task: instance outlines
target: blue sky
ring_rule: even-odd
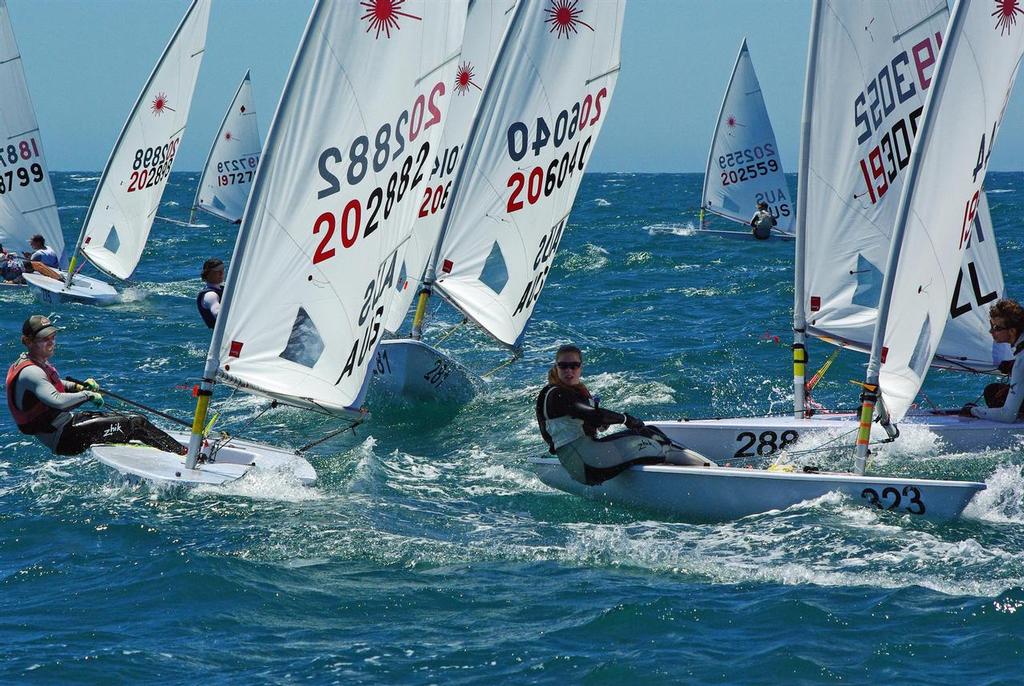
[[[715,119],[739,44],[746,36],[787,170],[795,171],[810,5],[808,0],[628,0],[622,49],[622,69],[609,116],[590,167],[590,171],[703,172]],[[185,0],[7,0],[52,170],[100,170],[131,106],[189,3]],[[225,109],[246,69],[251,67],[261,132],[264,136],[313,0],[214,0],[206,51],[187,132],[174,169],[195,170],[202,164]],[[1024,166],[1024,87],[1018,83],[992,159],[992,170],[1018,170]]]

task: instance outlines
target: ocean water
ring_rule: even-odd
[[[308,490],[277,474],[259,474],[227,488],[183,492],[122,483],[89,457],[58,458],[18,433],[5,412],[0,426],[0,683],[116,683],[567,684],[776,684],[780,683],[1019,684],[1024,666],[1024,458],[1020,450],[948,455],[932,436],[912,433],[876,461],[877,470],[983,480],[990,486],[957,522],[939,523],[860,508],[834,497],[725,524],[697,525],[583,500],[545,487],[530,471],[527,459],[545,452],[533,421],[533,403],[556,345],[573,340],[586,352],[585,379],[608,406],[645,418],[707,417],[785,411],[791,401],[789,341],[793,245],[694,236],[701,175],[587,174],[520,360],[494,374],[473,401],[460,409],[375,403],[371,422],[310,452],[321,481]],[[123,304],[108,308],[61,306],[57,364],[63,374],[93,376],[107,387],[169,412],[187,417],[210,337],[193,307],[203,259],[230,256],[236,228],[204,216],[202,229],[156,222],[146,254]],[[1024,213],[1024,174],[994,174],[986,182],[1009,291],[1015,293],[1024,262],[1018,218]],[[279,408],[254,421],[247,436],[298,446],[334,428],[328,420]],[[73,243],[99,174],[56,174],[56,193],[69,244]],[[484,334],[463,326],[441,347],[481,373],[508,359]],[[853,407],[857,391],[847,381],[863,377],[863,357],[844,352],[815,393],[831,407]],[[22,319],[42,310],[24,290],[0,289],[4,356],[15,358]],[[986,380],[933,371],[925,387],[929,402],[959,405],[978,396]],[[239,427],[265,408],[261,400],[217,390],[223,427]],[[197,175],[173,173],[160,215],[186,220]],[[426,335],[436,339],[460,319],[451,309],[435,304]],[[811,343],[812,367],[831,351]]]

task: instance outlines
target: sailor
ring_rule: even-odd
[[[204,288],[197,294],[196,303],[199,312],[204,322],[210,329],[214,328],[220,309],[224,286],[225,270],[223,260],[212,258],[204,262],[201,277],[206,282]]]
[[[0,282],[11,284],[26,284],[25,280],[22,275],[23,271],[21,258],[14,253],[6,250],[0,244]]]
[[[56,368],[48,362],[55,351],[56,327],[44,315],[33,315],[24,321],[21,340],[27,349],[7,371],[6,392],[8,408],[20,431],[35,436],[57,455],[78,455],[95,443],[121,443],[137,440],[156,448],[177,454],[187,454],[187,449],[140,415],[106,415],[96,412],[70,412],[89,401],[102,408],[103,399],[94,380],[88,378],[83,385],[62,381]]]
[[[541,433],[552,454],[556,455],[572,478],[587,485],[600,484],[636,464],[656,464],[670,461],[676,464],[711,465],[703,457],[674,444],[659,430],[645,426],[642,421],[631,416],[599,407],[599,401],[582,382],[582,352],[575,345],[563,345],[557,350],[555,363],[549,371],[547,383],[536,400],[536,415]],[[626,430],[599,439],[596,434],[614,424],[625,424]]]
[[[770,238],[772,229],[777,225],[777,221],[770,211],[767,202],[760,200],[757,204],[757,209],[750,222],[753,238],[760,240],[765,240]]]
[[[55,269],[59,268],[59,258],[52,248],[46,246],[44,237],[40,234],[34,234],[29,241],[33,252],[24,252],[23,255],[29,260],[33,262],[39,262],[48,267]]]
[[[970,402],[960,411],[963,415],[1004,422],[1014,422],[1019,418],[1024,400],[1024,336],[1024,309],[1017,301],[1010,299],[1000,299],[989,309],[990,333],[993,339],[993,363],[1001,372],[1009,374],[1009,384],[998,382],[989,384],[984,390],[984,396],[987,407],[979,407]]]

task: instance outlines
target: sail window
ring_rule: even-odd
[[[878,306],[881,294],[882,272],[861,254],[859,254],[855,273],[857,285],[852,300],[853,305],[874,308]]]
[[[910,368],[920,377],[924,377],[925,369],[932,359],[931,350],[931,334],[930,315],[926,317],[922,327],[919,336],[909,363]]]
[[[227,206],[224,203],[218,196],[214,195],[211,204],[213,208],[223,211],[227,210]]]
[[[507,266],[502,254],[499,244],[495,241],[487,258],[480,276],[480,281],[496,293],[500,294],[504,288],[508,281],[508,273]]]
[[[280,355],[281,358],[291,361],[309,368],[314,368],[325,348],[323,340],[316,326],[304,308],[300,307],[293,324],[287,345]]]
[[[117,253],[120,247],[120,241],[116,227],[112,226],[104,242],[103,247],[112,253]]]

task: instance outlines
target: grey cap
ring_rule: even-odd
[[[51,321],[47,316],[41,315],[33,315],[25,320],[22,331],[24,336],[33,339],[46,338],[60,331]]]

